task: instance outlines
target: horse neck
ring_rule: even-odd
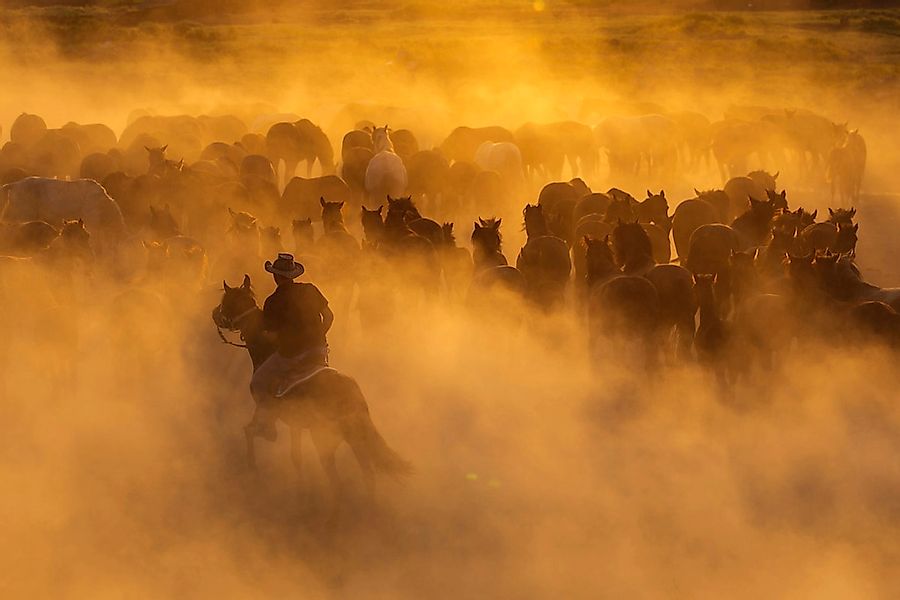
[[[535,220],[530,223],[526,221],[525,226],[527,239],[530,240],[533,238],[549,235],[549,228],[546,219],[542,218],[541,219]]]
[[[403,218],[396,218],[385,221],[384,230],[383,228],[384,237],[394,239],[401,238],[413,233]]]
[[[262,335],[262,311],[254,302],[255,310],[241,320],[241,324],[239,328],[240,334],[242,339],[246,345],[255,369],[270,356],[274,353],[274,346]]]
[[[644,268],[650,265],[655,264],[651,255],[643,251],[639,252],[629,252],[624,261],[622,270],[625,272],[633,272]]]
[[[483,244],[476,243],[473,247],[473,261],[476,266],[480,268],[494,266],[502,261],[499,260],[503,253],[498,249],[490,248]]]
[[[493,256],[493,255],[502,253],[501,248],[501,242],[498,240],[489,240],[477,239],[473,241],[473,254],[483,258]]]
[[[385,235],[385,229],[383,223],[379,226],[374,224],[364,227],[364,236],[367,243],[376,245],[384,241]]]
[[[309,236],[306,235],[302,236],[294,236],[295,254],[301,256],[311,251],[314,245],[314,240]]]
[[[323,220],[323,229],[325,233],[346,232],[346,227],[343,221],[343,219],[340,215],[334,218],[330,218],[327,220]]]
[[[590,265],[585,276],[586,281],[589,287],[606,282],[616,274],[617,270],[613,262],[609,262],[601,265]]]
[[[373,140],[373,145],[374,153],[377,154],[381,152],[385,152],[396,153],[392,142],[389,137],[390,136],[385,135],[384,137],[379,136],[379,137]]]

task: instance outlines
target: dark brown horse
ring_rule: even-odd
[[[636,221],[627,223],[620,221],[614,229],[611,237],[616,261],[625,275],[644,275],[656,265],[651,241],[645,229]]]
[[[502,251],[502,236],[500,230],[502,219],[492,218],[486,220],[480,218],[474,225],[471,241],[473,246],[473,257],[476,276],[482,270],[499,266],[507,266],[508,262]]]
[[[458,300],[462,298],[471,279],[473,270],[473,261],[470,253],[467,249],[457,246],[456,239],[453,231],[454,223],[443,223],[442,228],[442,242],[439,247],[439,255],[444,276],[444,281],[449,298]]]
[[[411,465],[388,446],[372,422],[365,397],[354,379],[333,369],[325,368],[300,382],[284,395],[275,399],[275,409],[278,418],[291,428],[292,456],[296,468],[301,471],[300,434],[305,429],[310,431],[324,469],[335,495],[339,494],[339,485],[335,454],[341,442],[346,442],[357,458],[368,493],[374,494],[376,472],[400,478],[411,473]],[[234,288],[223,282],[224,292],[221,302],[214,310],[212,316],[217,327],[241,333],[255,370],[276,350],[262,330],[262,311],[257,304],[249,276],[245,275],[242,285]],[[251,467],[255,467],[254,428],[247,427],[246,436],[248,457]]]

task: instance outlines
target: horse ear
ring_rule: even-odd
[[[145,150],[149,153],[150,151],[151,153],[151,149],[148,146],[144,145]]]
[[[500,227],[502,222],[502,218],[498,218],[495,222],[494,227],[495,230],[499,230]]]
[[[603,239],[604,244],[608,245],[610,241],[610,234],[606,234]]]
[[[854,207],[851,207],[851,208],[849,211],[851,218],[855,215],[857,211],[856,210]]]
[[[817,216],[817,209],[811,213],[811,216],[814,221],[815,220]]]
[[[167,150],[168,144],[164,145],[159,149],[163,152],[165,152]]]
[[[232,207],[228,207],[229,214],[233,217],[235,217],[238,215],[230,208]]]
[[[665,193],[663,189],[661,189],[659,193],[659,195],[661,198],[665,198]]]
[[[756,247],[753,252],[752,256],[752,260],[756,261],[758,259],[760,250],[759,247]]]
[[[379,206],[376,212],[377,212],[378,215],[381,216],[383,211],[384,205],[379,205]]]
[[[778,176],[780,175],[780,171],[778,171],[771,177],[775,180],[777,180]]]
[[[474,222],[474,230],[479,230],[481,229],[481,225],[477,222]]]
[[[783,190],[780,195],[781,198],[785,200],[786,200],[786,190]]]
[[[343,207],[345,203],[344,201],[340,201],[338,206],[339,208],[343,208]]]
[[[853,231],[856,232],[858,231],[859,225],[858,223],[853,225]]]
[[[245,274],[242,283],[241,287],[245,289],[249,289],[251,286],[251,280],[249,274]]]
[[[834,213],[833,209],[829,208],[828,207],[829,216],[832,217],[833,217],[835,213]]]
[[[699,197],[701,194],[700,190],[699,192],[695,187],[694,190],[695,194]]]
[[[228,291],[232,289],[227,283],[228,282],[223,279],[223,290],[227,292]]]
[[[647,196],[649,198],[653,196],[653,195],[649,189],[646,190]]]
[[[320,205],[324,208],[326,204],[325,198],[320,196]]]

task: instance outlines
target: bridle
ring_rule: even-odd
[[[240,322],[251,314],[258,310],[258,306],[254,305],[233,318],[226,316],[221,312],[222,306],[217,307],[218,318],[226,329],[230,331],[238,331]],[[232,342],[226,338],[219,323],[214,319],[218,335],[223,343],[241,348],[247,348],[247,344],[240,344]],[[241,334],[241,340],[244,340],[243,334]]]

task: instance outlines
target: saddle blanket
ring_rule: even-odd
[[[297,386],[309,380],[316,375],[324,371],[335,371],[337,370],[327,366],[319,365],[312,365],[310,369],[304,372],[298,373],[285,382],[280,386],[275,394],[275,397],[280,398],[286,395]]]

